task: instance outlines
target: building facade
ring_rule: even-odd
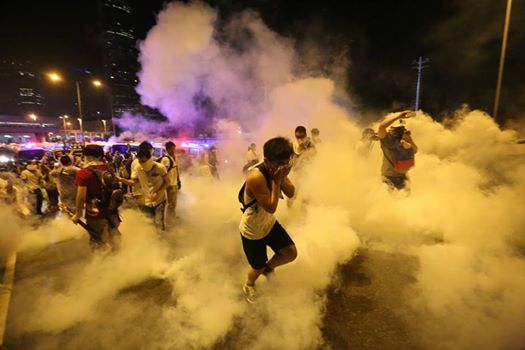
[[[136,47],[136,38],[133,26],[132,8],[128,2],[123,0],[100,0],[99,6],[100,10],[103,48],[103,67],[109,89],[109,95],[111,108],[114,117],[119,117],[125,112],[133,112],[139,104],[139,97],[135,90],[137,83],[137,73],[139,68],[138,61],[138,51]]]
[[[0,63],[0,114],[4,114],[24,116],[31,113],[40,114],[44,112],[45,104],[45,99],[42,92],[41,83],[41,78],[34,70],[30,62],[22,62],[3,59]]]

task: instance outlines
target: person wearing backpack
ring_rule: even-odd
[[[43,183],[43,177],[36,160],[32,160],[26,167],[26,169],[22,170],[20,174],[20,178],[25,182],[28,189],[30,193],[34,194],[36,198],[35,207],[35,211],[37,215],[43,215],[42,208],[44,198],[42,185]]]
[[[398,114],[392,117],[386,119],[380,123],[377,135],[380,141],[381,148],[383,153],[383,160],[381,170],[384,182],[388,184],[390,188],[400,190],[406,187],[408,178],[407,173],[410,168],[414,166],[415,160],[414,156],[418,149],[412,138],[409,130],[403,125],[392,127],[387,130],[394,122],[412,117],[416,114],[409,110],[398,113]]]
[[[78,171],[76,177],[77,192],[76,199],[76,211],[71,220],[76,224],[79,222],[85,209],[85,215],[86,223],[89,228],[90,242],[91,251],[100,251],[109,252],[116,248],[120,239],[120,234],[118,227],[120,221],[117,209],[119,199],[116,199],[117,195],[111,184],[106,185],[108,177],[114,176],[106,171],[106,166],[103,161],[104,152],[101,146],[93,144],[89,144],[84,147],[83,152],[85,167]]]
[[[165,148],[167,153],[160,158],[158,162],[164,165],[167,171],[168,175],[169,184],[167,188],[167,217],[168,221],[172,222],[175,217],[175,213],[177,201],[177,196],[178,192],[181,188],[181,184],[179,170],[175,153],[176,145],[171,141],[169,141],[165,144]]]
[[[239,200],[243,206],[241,210],[243,212],[239,226],[243,248],[250,267],[247,275],[247,279],[243,286],[243,291],[248,302],[253,303],[256,298],[255,282],[261,274],[269,275],[277,267],[293,261],[297,255],[295,244],[284,228],[279,223],[274,216],[282,192],[288,197],[293,197],[295,188],[288,177],[291,167],[291,159],[294,152],[293,147],[288,139],[281,137],[276,137],[265,142],[263,150],[264,161],[250,170],[245,183],[239,192]],[[266,249],[268,245],[275,253],[268,261]]]

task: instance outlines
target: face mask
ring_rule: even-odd
[[[152,169],[154,164],[153,160],[149,159],[146,162],[142,163],[141,164],[143,170],[147,172],[148,172]]]

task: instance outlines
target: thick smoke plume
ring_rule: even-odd
[[[183,4],[170,4],[159,14],[156,26],[149,32],[147,37],[140,45],[140,60],[142,69],[139,75],[140,83],[137,89],[144,104],[158,109],[169,118],[169,123],[182,129],[205,128],[211,124],[219,117],[240,122],[242,126],[253,130],[257,127],[255,123],[259,118],[269,94],[275,87],[291,79],[292,65],[294,58],[293,50],[287,41],[269,30],[255,13],[248,11],[233,19],[223,27],[217,28],[217,13],[210,7],[201,3]]]

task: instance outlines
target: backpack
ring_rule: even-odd
[[[240,189],[238,195],[238,199],[242,206],[240,209],[243,214],[248,208],[252,206],[256,203],[256,199],[254,199],[248,203],[244,203],[244,196],[246,184],[246,182],[244,182],[244,183]],[[254,167],[259,169],[263,175],[266,181],[266,183],[270,191],[271,191],[272,187],[272,181],[270,173],[266,166],[265,166],[263,162],[258,165]]]
[[[407,171],[415,165],[415,161],[414,154],[412,149],[405,149],[401,146],[395,148],[394,154],[393,165],[396,170],[403,172]]]
[[[101,196],[98,198],[92,198],[92,203],[89,203],[86,207],[86,214],[90,216],[97,216],[100,210],[104,210],[105,211],[110,208],[113,200],[115,206],[114,210],[116,211],[123,201],[123,192],[121,188],[116,185],[108,182],[109,179],[114,177],[114,174],[112,172],[105,170],[101,170],[91,167],[85,168],[90,171],[97,177],[99,185],[101,186]]]
[[[134,161],[130,158],[124,160],[120,168],[120,173],[121,177],[128,179],[130,179],[132,171],[131,170],[132,161]]]
[[[403,172],[407,171],[415,165],[414,151],[410,148],[405,149],[400,143],[395,145],[391,148],[393,159],[387,156],[385,152],[384,153],[385,157],[392,166],[398,171]]]
[[[174,162],[172,158],[165,154],[155,161],[162,164],[162,159],[164,158],[168,158],[169,162],[169,166],[167,170],[168,174],[173,168],[177,167]]]

